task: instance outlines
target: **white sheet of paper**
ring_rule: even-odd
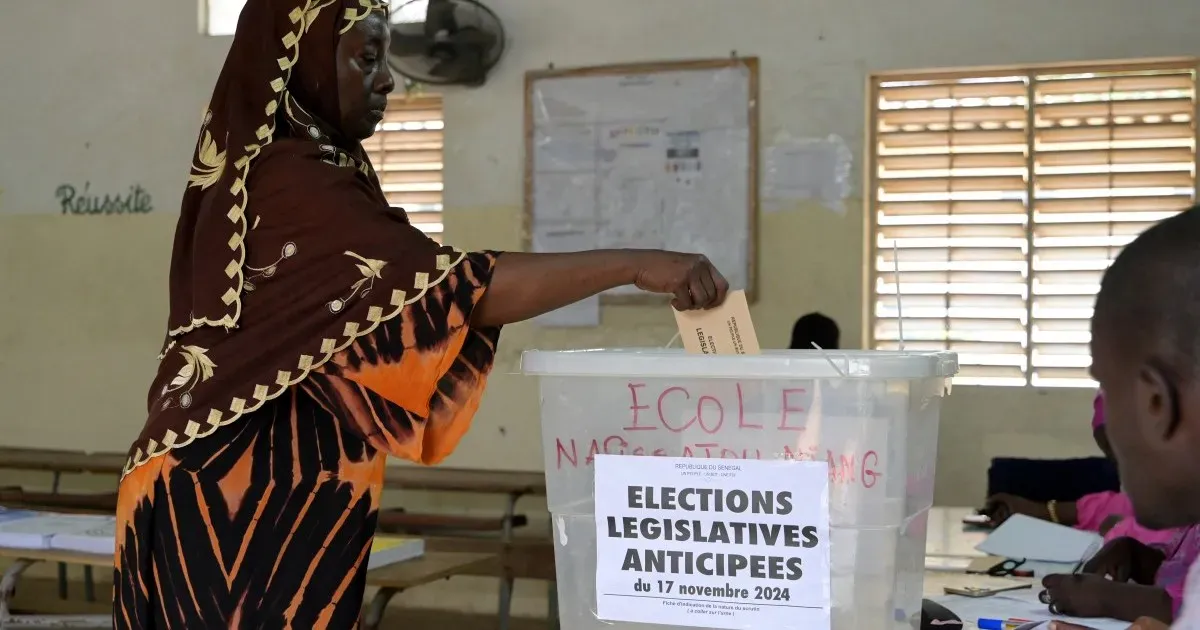
[[[849,179],[852,154],[841,139],[835,136],[824,139],[791,139],[777,142],[766,150],[763,189],[763,197],[768,200],[802,201],[809,200],[818,200],[831,210],[840,213],[845,213],[844,200],[850,193]]]
[[[993,531],[976,549],[987,554],[1001,557],[1045,562],[1076,563],[1086,559],[1100,549],[1103,544],[1103,538],[1097,534],[1018,514],[1011,517]]]
[[[725,629],[770,628],[777,630],[828,630],[832,626],[829,545],[829,473],[827,463],[773,460],[734,460],[602,455],[595,457],[595,487],[597,616],[600,620]]]

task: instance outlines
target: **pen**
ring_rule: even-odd
[[[1029,620],[1016,618],[1002,619],[981,618],[976,623],[978,630],[1011,630],[1021,625],[1029,622]]]

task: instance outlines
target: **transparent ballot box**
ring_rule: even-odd
[[[927,518],[933,499],[940,404],[958,367],[955,353],[848,351],[769,351],[753,356],[692,355],[664,349],[623,350],[527,351],[522,357],[522,371],[540,380],[540,410],[549,507],[553,523],[561,625],[566,630],[621,628],[741,627],[734,625],[669,625],[606,621],[597,617],[596,566],[597,542],[594,465],[597,455],[654,456],[738,460],[790,460],[824,462],[828,468],[828,590],[834,630],[888,630],[908,628],[921,603]]]

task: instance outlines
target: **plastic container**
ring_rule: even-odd
[[[833,628],[837,630],[911,629],[910,618],[920,613],[928,510],[932,507],[940,401],[949,391],[949,378],[957,372],[957,356],[951,353],[770,351],[754,356],[687,355],[681,351],[649,350],[530,351],[523,354],[522,372],[540,377],[541,416],[549,510],[553,519],[561,625],[566,630],[686,627],[605,622],[595,617],[595,533],[592,459],[596,453],[685,457],[824,460],[830,466],[830,552]]]

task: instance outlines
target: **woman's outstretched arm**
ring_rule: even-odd
[[[510,252],[499,256],[486,292],[472,313],[471,324],[481,327],[500,326],[525,320],[560,308],[613,288],[633,284],[646,291],[673,295],[672,305],[681,310],[712,308],[724,300],[728,287],[726,280],[704,256],[657,250],[596,250],[571,253],[532,253]]]

